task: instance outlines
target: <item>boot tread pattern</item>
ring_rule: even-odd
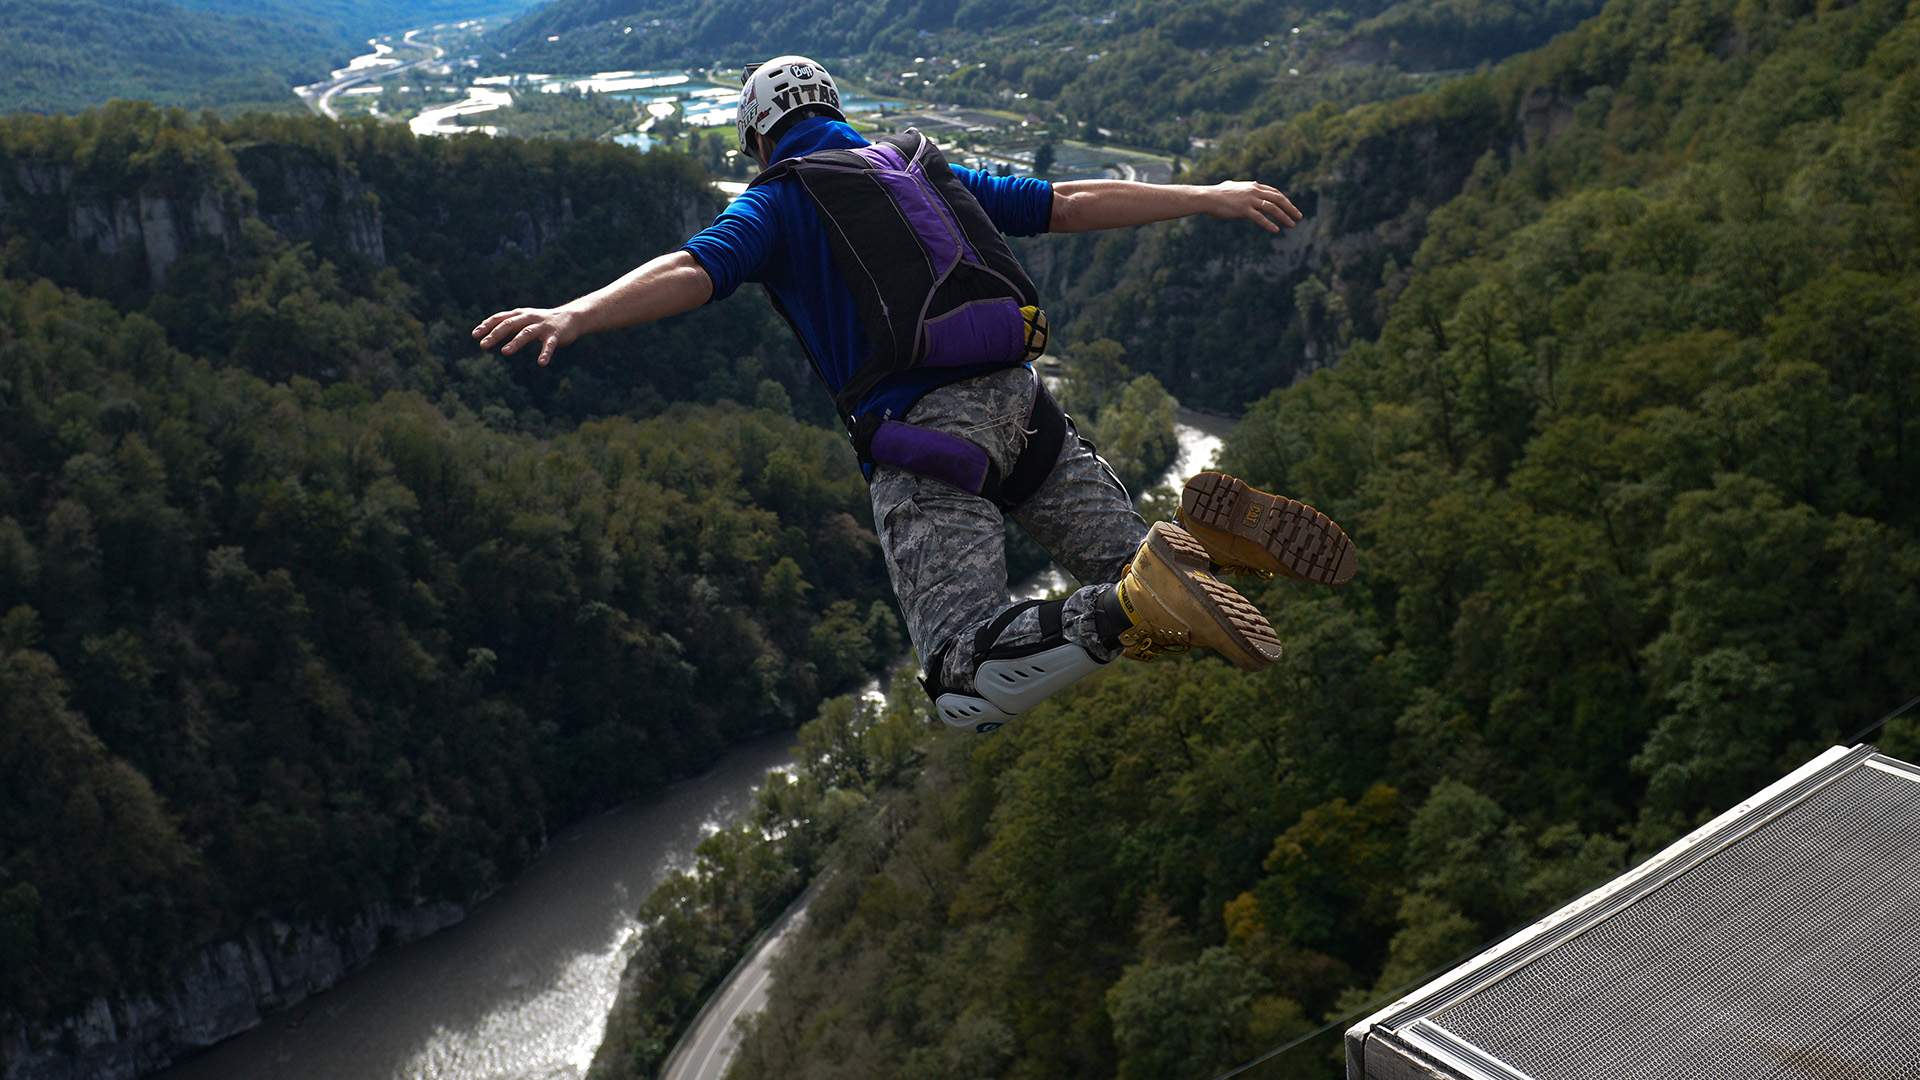
[[[1209,576],[1198,581],[1233,632],[1243,643],[1258,655],[1270,660],[1277,659],[1282,655],[1282,644],[1267,618],[1252,604],[1230,586]]]
[[[1209,573],[1212,562],[1206,548],[1185,530],[1174,524],[1162,522],[1153,527],[1151,534],[1157,541],[1163,558],[1187,571],[1182,576],[1191,588],[1203,593],[1219,624],[1249,653],[1255,667],[1279,659],[1283,651],[1282,644],[1270,623],[1257,607],[1236,590]],[[1236,660],[1243,668],[1249,664]]]
[[[1276,568],[1303,580],[1335,586],[1351,580],[1357,568],[1357,556],[1350,538],[1336,523],[1307,504],[1258,491],[1237,478],[1207,471],[1190,479],[1183,492],[1181,516],[1190,523],[1252,544],[1278,567],[1253,566],[1248,569],[1270,572]]]
[[[1171,528],[1160,531],[1160,535],[1173,556],[1190,566],[1205,570],[1211,566],[1211,559],[1207,549],[1190,534],[1183,529]]]

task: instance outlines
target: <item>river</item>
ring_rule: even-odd
[[[455,927],[381,955],[339,985],[159,1076],[167,1080],[575,1080],[583,1076],[601,1037],[636,926],[637,905],[668,872],[689,865],[698,841],[741,816],[768,771],[791,762],[791,736],[780,733],[737,746],[712,770],[649,798],[568,828],[526,872]],[[1181,410],[1178,431],[1183,453],[1169,475],[1181,478],[1208,465],[1232,421]],[[1030,596],[1066,579],[1041,576],[1013,590]],[[733,1049],[730,1040],[708,1064],[722,1070]]]
[[[783,733],[737,745],[711,772],[562,831],[530,869],[453,928],[383,954],[335,987],[161,1075],[166,1080],[416,1080],[568,1080],[582,1076],[601,1038],[642,900],[668,871],[688,866],[699,840],[741,816],[768,771],[791,762],[791,735]]]

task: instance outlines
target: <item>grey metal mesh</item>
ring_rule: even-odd
[[[1535,1080],[1803,1080],[1920,1080],[1920,781],[1860,766],[1835,779],[1802,803],[1615,913],[1491,984],[1432,1014],[1429,1020]]]

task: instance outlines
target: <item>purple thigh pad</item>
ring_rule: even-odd
[[[868,450],[875,463],[894,467],[942,482],[978,495],[986,484],[990,462],[986,450],[964,437],[898,421],[886,421],[879,425]]]

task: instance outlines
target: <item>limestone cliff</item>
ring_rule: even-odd
[[[80,1011],[55,1024],[30,1025],[16,1016],[0,1015],[0,1061],[4,1062],[3,1080],[129,1080],[152,1072],[259,1024],[265,1016],[331,987],[385,946],[413,940],[460,922],[467,914],[463,906],[443,902],[403,911],[379,903],[345,926],[327,927],[267,922],[249,930],[242,938],[206,946],[179,964],[165,986],[152,991],[94,998]]]

